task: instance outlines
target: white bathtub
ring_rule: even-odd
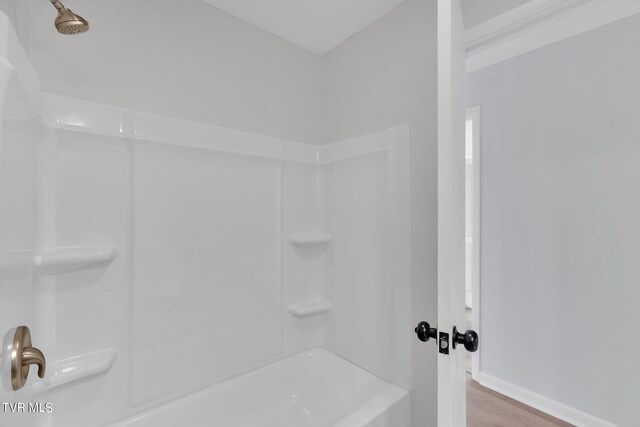
[[[408,390],[386,382],[326,350],[318,348],[291,357],[229,380],[162,406],[157,407],[108,426],[117,427],[316,427],[410,427],[410,404]]]

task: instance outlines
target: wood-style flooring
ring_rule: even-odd
[[[544,413],[480,385],[471,379],[471,355],[467,354],[467,427],[552,427],[556,426],[571,427],[572,425]],[[467,329],[472,329],[472,309],[466,308]]]
[[[482,386],[471,379],[470,375],[467,375],[467,427],[553,427],[557,426],[568,427],[572,425],[537,410]]]

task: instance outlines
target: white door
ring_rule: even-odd
[[[465,92],[465,60],[464,33],[460,0],[438,0],[438,238],[438,308],[437,325],[427,324],[437,319],[426,319],[417,326],[416,333],[422,341],[436,340],[435,351],[439,351],[438,368],[438,427],[460,427],[466,425],[466,399],[465,358],[466,352],[477,350],[478,338],[473,331],[456,330],[465,324],[465,297],[464,264],[465,257],[464,204]]]
[[[470,332],[465,338],[454,336],[454,327],[461,328],[465,323],[464,242],[464,147],[465,113],[465,60],[464,33],[460,0],[438,0],[438,324],[438,349],[439,353],[438,368],[438,427],[458,427],[466,425],[465,356],[468,349],[477,348],[477,338]]]
[[[438,364],[438,427],[460,427],[466,425],[466,402],[465,357],[467,351],[475,351],[478,347],[478,336],[472,331],[456,330],[465,324],[464,243],[464,153],[465,119],[465,60],[464,31],[460,0],[438,0],[438,317],[436,326],[426,323],[437,319],[421,322],[415,331],[421,341],[436,341],[435,351],[439,351]]]

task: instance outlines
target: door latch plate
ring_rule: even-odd
[[[449,354],[449,334],[445,332],[440,332],[439,335],[438,345],[440,354]]]

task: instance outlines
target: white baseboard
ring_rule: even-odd
[[[580,427],[617,427],[613,424],[555,401],[531,391],[522,388],[505,381],[484,373],[480,372],[473,378],[481,385],[557,418]]]

